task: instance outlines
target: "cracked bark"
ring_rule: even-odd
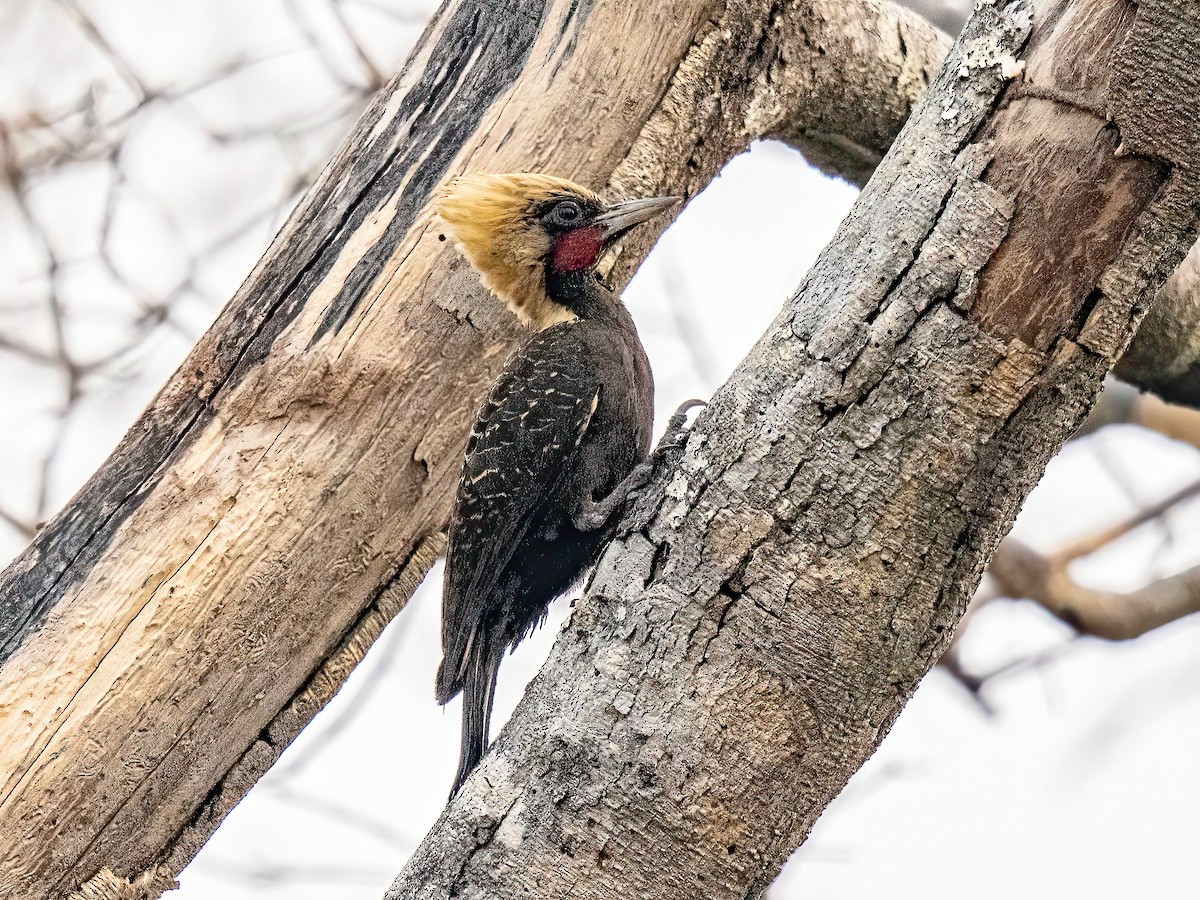
[[[68,896],[156,897],[305,723],[332,695],[435,558],[470,415],[518,332],[431,230],[425,203],[441,177],[468,169],[548,169],[610,190],[694,194],[736,153],[777,121],[781,86],[837,82],[826,70],[843,67],[864,85],[838,96],[865,103],[846,130],[851,143],[864,126],[879,134],[897,128],[936,62],[898,49],[907,29],[929,26],[891,5],[862,2],[856,22],[839,3],[691,0],[646,4],[568,0],[461,1],[440,9],[403,72],[384,89],[225,311],[95,476],[0,579],[0,891],[34,900]],[[647,250],[650,240],[622,252],[612,278],[623,282]],[[812,117],[837,122],[816,94],[807,103]],[[826,37],[785,50],[781,42],[796,33]]]
[[[1122,379],[1144,391],[1152,392],[1169,402],[1200,409],[1200,243],[1196,243],[1184,261],[1158,293],[1127,352],[1117,364],[1116,372]],[[829,157],[822,146],[808,147],[785,128],[778,136],[794,144],[816,164],[862,186],[891,140],[890,134],[883,143],[874,142],[863,132],[856,132],[857,141],[848,155]],[[966,3],[961,15],[944,4],[933,4],[919,0],[905,0],[905,4],[927,15],[935,13],[939,27],[956,32],[963,25]],[[917,49],[932,58],[938,58],[949,46],[948,38],[934,30],[916,28],[906,35],[909,41],[922,42]]]
[[[1143,391],[1153,392],[1169,402],[1200,408],[1200,242],[1160,290],[1115,373]],[[905,86],[889,97],[884,84],[875,83],[875,93],[860,97],[845,97],[846,84],[821,83],[818,90],[814,84],[826,73],[816,70],[810,83],[791,96],[833,96],[850,101],[842,109],[878,108],[885,112],[861,123],[837,122],[837,103],[828,110],[836,114],[827,136],[826,126],[803,106],[788,101],[779,125],[762,135],[781,139],[800,150],[813,165],[862,187],[895,137],[906,116],[897,119],[890,114],[898,105],[903,108],[908,90]],[[950,46],[950,38],[936,28],[907,24],[902,32],[903,52],[940,63]],[[965,18],[943,5],[906,0],[905,4],[927,14],[937,11],[937,25],[957,33]],[[871,46],[849,49],[844,43],[836,52],[848,52],[856,58],[865,58],[873,51],[885,57],[898,50],[876,36]],[[844,40],[853,41],[852,32],[842,32]],[[822,48],[825,35],[813,43]],[[873,74],[871,65],[864,69]]]
[[[701,416],[676,467],[661,478],[605,557],[546,664],[490,753],[397,879],[387,897],[741,898],[759,896],[847,779],[874,750],[917,683],[942,652],[991,554],[1048,461],[1083,417],[1154,293],[1193,240],[1200,159],[1199,82],[1190,64],[1200,49],[1200,28],[1182,1],[1064,0],[1038,4],[1029,41],[1021,4],[981,3],[948,64],[794,299]],[[1025,75],[1008,88],[1001,72],[1018,72]]]
[[[762,136],[778,138],[800,150],[812,164],[860,186],[864,185],[907,117],[904,98],[911,92],[911,82],[890,96],[878,93],[850,99],[842,93],[846,87],[825,80],[817,87],[813,82],[785,94],[784,111],[777,126],[764,132]],[[1142,391],[1152,392],[1169,402],[1200,409],[1200,245],[1198,241],[1158,293],[1129,348],[1117,365],[1116,374]],[[789,98],[817,93],[851,102],[833,105],[850,109],[877,108],[883,113],[857,124],[834,122],[827,140],[819,116],[830,110],[822,108],[817,117]],[[943,59],[950,46],[950,37],[937,29],[906,22],[902,32],[904,52],[923,60],[923,68]],[[957,32],[964,20],[946,7],[910,1],[905,4],[927,14],[936,8],[938,25]],[[877,43],[853,50],[844,45],[835,50],[863,60],[873,52],[885,58],[898,50],[876,36]],[[826,74],[818,70],[812,76],[814,82]],[[788,42],[797,46],[797,37],[789,35]],[[812,44],[823,46],[824,36]],[[898,118],[894,114],[899,108],[905,113]],[[884,90],[883,84],[876,84],[876,91]]]
[[[440,177],[467,169],[548,169],[615,192],[695,193],[751,138],[788,131],[834,146],[869,146],[866,135],[894,132],[937,64],[908,32],[929,26],[885,3],[670,0],[659,4],[513,0],[448,3],[434,20],[404,73],[385,89],[222,316],[103,468],[0,580],[0,727],[13,738],[0,750],[0,889],[31,898],[85,895],[156,896],[345,676],[434,559],[469,416],[517,333],[429,228],[425,202]],[[715,433],[705,466],[691,449],[671,509],[697,508],[693,546],[652,537],[675,522],[669,509],[621,547],[644,556],[654,607],[639,608],[631,624],[662,608],[657,578],[692,570],[697,586],[688,611],[668,616],[708,648],[704,666],[722,672],[749,615],[769,617],[794,658],[802,625],[833,620],[834,611],[780,606],[763,586],[781,573],[759,571],[781,529],[813,537],[809,516],[840,503],[863,516],[820,525],[827,557],[784,553],[774,561],[804,566],[815,596],[834,563],[888,524],[897,535],[862,558],[884,570],[909,557],[908,519],[875,519],[874,490],[890,490],[934,518],[945,501],[950,522],[974,498],[986,512],[951,545],[958,588],[975,576],[971,560],[1013,507],[1040,457],[1023,458],[1010,481],[1012,443],[1047,415],[1045,444],[1087,403],[1085,386],[1126,334],[1158,271],[1139,260],[1180,258],[1172,242],[1190,222],[1177,184],[1165,194],[1175,205],[1137,217],[1125,265],[1104,268],[1101,289],[1070,296],[1073,323],[1090,310],[1086,333],[1048,353],[978,332],[960,309],[1001,305],[975,285],[1020,203],[985,182],[982,160],[896,154],[908,192],[869,191],[836,246],[860,248],[840,277],[828,259],[759,350],[780,365],[762,411],[725,394],[704,421],[732,421],[749,448],[738,459]],[[794,689],[850,693],[841,663],[878,634],[858,635],[853,615],[811,649],[837,678],[808,685],[781,671],[746,686],[759,725],[736,719],[730,746],[747,747],[761,724],[766,761],[794,721]],[[719,862],[761,879],[820,799],[815,793],[765,846],[729,841]],[[924,620],[897,613],[887,640],[930,656],[954,613],[954,594]],[[845,450],[849,426],[862,454],[893,444],[907,475],[898,483],[833,454],[824,470],[811,467],[818,449]],[[965,391],[962,432],[920,432],[932,406],[896,385]],[[1000,83],[924,120],[968,142]],[[1184,172],[1192,145],[1159,146],[1150,127],[1128,161],[1161,181],[1168,169],[1137,154],[1151,154]],[[968,434],[991,436],[976,455],[1013,495],[999,505],[968,477]],[[700,797],[709,836],[742,829],[736,802]],[[446,852],[467,880],[500,847],[449,842]],[[829,758],[829,773],[863,752],[861,721],[828,720],[848,749]],[[933,459],[978,493],[920,495]],[[496,806],[477,817],[480,832],[525,845]],[[633,712],[658,682],[623,684],[612,709]],[[644,255],[649,239],[620,253],[612,278],[620,283]],[[544,801],[533,781],[503,809],[531,810]],[[794,504],[779,512],[740,506],[746,492]],[[689,746],[664,774],[710,766]],[[548,778],[579,755],[553,753],[537,762]],[[875,738],[892,708],[865,697]],[[1083,254],[1071,271],[1082,283],[1105,261]],[[710,464],[724,467],[722,479],[691,496]],[[620,835],[595,852],[619,868]],[[1139,215],[1140,193],[1105,212]],[[724,554],[762,542],[758,550],[729,567]],[[922,558],[946,560],[940,530]],[[650,756],[625,771],[654,781]],[[633,829],[671,829],[650,815]],[[910,686],[901,678],[888,695],[895,704]],[[966,241],[948,227],[955,215],[969,231]],[[895,228],[896,201],[914,201]],[[545,675],[531,697],[546,708]],[[909,585],[927,601],[932,580]],[[572,635],[591,633],[580,615]]]

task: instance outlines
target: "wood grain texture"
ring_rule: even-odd
[[[817,95],[842,101],[814,107],[788,99],[778,127],[771,134],[800,149],[811,163],[860,185],[865,184],[908,115],[907,86],[893,73],[891,85],[877,78],[884,73],[876,66],[852,63],[844,66],[846,78],[830,83],[831,68],[794,66],[792,76],[804,81],[792,97]],[[1119,377],[1145,391],[1151,391],[1172,403],[1200,408],[1200,243],[1196,243],[1186,259],[1161,288],[1116,370]],[[790,46],[805,47],[862,60],[871,51],[886,59],[899,53],[939,65],[949,48],[951,39],[936,29],[903,23],[898,31],[900,41],[893,43],[869,28],[817,28],[812,34],[806,30],[789,38]],[[1066,200],[1052,192],[1057,189],[1076,195],[1068,202],[1088,201],[1088,179],[1107,179],[1113,171],[1080,171],[1073,182],[1065,182],[1060,169],[1035,173],[1020,171],[1009,173],[1009,178],[1023,178],[1027,188],[1053,204]],[[1066,81],[1068,89],[1084,87],[1079,94],[1069,92],[1045,99],[1076,106],[1080,114],[1091,114],[1104,121],[1108,110],[1095,106],[1095,90]],[[1130,167],[1101,155],[1092,157],[1091,165],[1128,173]],[[943,9],[938,24],[957,33],[963,20]],[[844,110],[880,109],[879,116],[849,122]],[[1108,222],[1106,234],[1121,235],[1120,221]],[[1197,48],[1184,44],[1179,53],[1196,58]],[[1111,143],[1117,134],[1111,127],[1099,138]],[[912,2],[904,4],[929,13],[929,4]],[[1063,266],[1087,264],[1081,259],[1056,261]],[[834,11],[821,22],[832,27],[838,20]],[[1080,75],[1078,64],[1063,58],[1057,65],[1075,68]],[[1038,90],[1025,86],[1025,96],[1033,100]],[[844,15],[858,17],[853,4],[848,4]],[[1168,122],[1189,120],[1172,118],[1173,110],[1163,110]],[[912,98],[923,92],[924,83]],[[833,116],[822,123],[820,116]]]
[[[1200,94],[1186,54],[1200,29],[1185,0],[1050,0],[1029,5],[983,1],[941,74],[795,297],[700,417],[674,470],[663,474],[606,555],[545,666],[486,758],[393,884],[388,898],[746,898],[760,896],[827,804],[878,745],[917,684],[943,652],[986,563],[1046,465],[1092,404],[1105,372],[1122,353],[1158,284],[1195,240]],[[1043,157],[1088,173],[1112,165],[1108,185],[1046,202],[1018,173],[1051,172]],[[1082,76],[1121,140],[1104,140],[1109,127],[1066,95]],[[1046,55],[1053,46],[1077,62],[1078,71],[1059,71]],[[1045,96],[1021,95],[1021,61]],[[1119,223],[1121,235],[1096,241],[1095,222]],[[1030,140],[1034,116],[1044,118],[1052,139]],[[1169,123],[1153,93],[1173,90]],[[1072,260],[1065,275],[1047,263]],[[1031,290],[1039,278],[1056,289]]]
[[[122,876],[154,869],[238,762],[253,753],[260,773],[280,749],[259,737],[299,693],[443,521],[470,413],[517,331],[481,294],[475,278],[431,231],[424,204],[443,175],[466,169],[546,168],[600,185],[623,156],[705,15],[702,3],[657,4],[653,6],[515,3],[447,5],[424,36],[404,77],[380,95],[346,147],[292,218],[267,257],[103,473],[11,570],[2,592],[18,610],[5,609],[9,653],[0,676],[0,726],[8,738],[0,750],[0,886],[22,898],[61,896],[105,866]],[[585,25],[599,35],[654,33],[655,41],[618,56],[602,40],[577,41]]]
[[[843,3],[684,0],[649,4],[571,0],[455,1],[440,9],[401,75],[383,90],[231,303],[99,472],[0,580],[0,893],[27,898],[100,895],[157,896],[227,813],[336,689],[436,557],[470,414],[519,332],[432,229],[426,202],[440,178],[467,170],[546,169],[616,193],[696,193],[733,154],[780,121],[762,110],[795,108],[780,86],[808,84],[806,72],[841,61],[903,90],[890,109],[902,110],[933,66],[926,55],[900,52],[904,29],[928,27],[886,4],[863,2],[856,27],[878,40],[833,41],[781,54],[791,34],[819,34],[829,15],[850,29]],[[614,262],[613,280],[623,282],[654,238],[626,247]],[[876,114],[863,108],[846,143]]]

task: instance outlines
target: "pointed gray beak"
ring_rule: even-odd
[[[592,224],[601,226],[604,230],[605,239],[612,239],[658,214],[682,202],[682,198],[670,196],[636,199],[615,204],[594,218]]]

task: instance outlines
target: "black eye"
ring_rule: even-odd
[[[552,218],[557,224],[566,225],[574,225],[582,218],[582,209],[579,203],[574,200],[567,199],[559,202],[554,207],[551,214]]]

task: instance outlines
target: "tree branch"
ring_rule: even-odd
[[[1130,640],[1200,610],[1200,565],[1129,592],[1114,592],[1082,587],[1071,577],[1068,567],[1070,559],[1066,554],[1043,555],[1010,537],[1003,542],[992,559],[989,570],[1007,596],[1032,600],[1081,633],[1111,640]]]
[[[1160,290],[1133,344],[1116,369],[1119,376],[1172,402],[1200,408],[1200,243],[1194,245],[1185,260]]]
[[[905,17],[889,29],[886,18],[893,13],[882,7],[878,28],[861,20],[854,4],[846,4],[841,15],[853,21],[852,27],[789,35],[790,45],[827,51],[847,60],[840,67],[817,67],[807,78],[803,67],[792,68],[796,82],[782,90],[777,122],[758,136],[778,138],[800,150],[813,165],[862,187],[907,119],[908,110],[929,83],[923,74],[937,69],[950,47],[950,37],[919,17]],[[1117,365],[1118,376],[1141,389],[1153,392],[1170,402],[1200,409],[1200,246],[1198,242],[1158,293],[1126,354]],[[943,6],[938,24],[957,31],[963,21]],[[836,99],[831,106],[823,102],[811,108],[803,99],[816,96]],[[820,19],[832,25],[838,21],[839,13],[829,9]],[[890,73],[886,70],[899,58],[912,64]],[[931,4],[909,3],[928,13]],[[848,77],[840,82],[832,80],[841,73]]]
[[[866,146],[899,120],[933,62],[919,49],[906,49],[910,15],[875,2],[856,7],[866,19],[862,33],[901,51],[879,55],[879,45],[856,35],[841,4],[672,0],[657,5],[512,0],[446,5],[431,24],[405,71],[382,91],[245,285],[97,475],[0,579],[0,886],[32,899],[57,897],[108,869],[150,897],[168,884],[233,805],[333,692],[436,555],[468,418],[517,333],[438,240],[425,208],[442,177],[467,169],[547,169],[614,190],[694,194],[748,141],[783,131],[791,94],[813,91],[795,134],[816,144]],[[907,379],[951,391],[985,426],[944,437],[949,473],[974,453],[1002,468],[1006,441],[1027,438],[1041,448],[1085,407],[1089,387],[1126,339],[1147,285],[1169,273],[1140,263],[1151,256],[1162,265],[1183,255],[1173,244],[1189,221],[1177,182],[1125,243],[1100,240],[1013,333],[984,262],[1003,243],[1011,215],[1020,213],[1025,148],[995,152],[995,174],[980,169],[994,135],[972,140],[1002,82],[978,57],[955,91],[991,78],[982,94],[928,114],[922,127],[938,137],[926,171],[893,172],[897,192],[865,195],[839,246],[861,248],[875,267],[832,274],[829,260],[760,351],[782,354],[762,411],[717,408],[753,441],[766,429],[789,454],[805,439],[893,447],[918,481],[929,476],[896,437],[921,434],[917,424],[932,408],[858,404],[881,386]],[[1124,235],[1190,144],[1159,148],[1134,116],[1121,119],[1131,159],[1111,160],[1093,122],[1059,109],[1068,151],[1100,166],[1084,192],[1116,185],[1127,194],[1101,202],[1116,235]],[[958,503],[977,502],[996,518],[959,541],[927,548],[946,571],[971,579],[974,554],[1019,498],[991,507],[996,485],[932,492],[923,522],[968,520]],[[920,369],[920,359],[946,361],[942,340],[980,340],[997,373]],[[901,88],[881,102],[869,87],[841,93],[827,87],[845,79],[810,70],[854,64]],[[955,602],[936,603],[932,617],[896,621],[906,647],[933,654],[938,639],[919,637],[925,625],[948,628]],[[780,529],[815,499],[798,494],[819,474],[791,457]],[[743,628],[738,564],[695,612],[717,602]],[[777,512],[723,515],[704,525],[716,536],[750,534]],[[877,510],[846,520],[822,537],[837,557],[860,538]],[[706,493],[708,504],[744,483],[751,473],[715,458],[704,464],[727,467]],[[1061,331],[1089,311],[1088,326],[1052,351],[1024,331],[1035,324],[1044,335]],[[1023,255],[1063,244],[1013,218]],[[882,487],[843,458],[847,501]],[[636,266],[653,236],[624,248],[612,276],[619,285]],[[755,682],[763,692],[753,708],[773,716],[774,700],[792,681]],[[829,758],[827,775],[865,752],[862,735]],[[902,229],[882,229],[899,200],[916,203]],[[968,259],[957,259],[949,222],[973,235]],[[1044,454],[1022,456],[1023,476],[1005,487],[1024,489]],[[872,707],[870,740],[886,729],[891,707]],[[814,807],[788,814],[786,845]],[[853,615],[831,632],[859,646]],[[714,624],[694,632],[720,650]],[[874,553],[894,557],[904,546],[886,540]],[[761,876],[775,851],[748,865]],[[957,159],[947,140],[979,156]],[[1120,249],[1130,259],[1104,271]]]
[[[401,75],[386,86],[233,300],[98,473],[0,578],[0,845],[0,887],[33,900],[130,882],[148,897],[166,888],[228,811],[336,689],[436,556],[470,414],[518,333],[469,272],[437,239],[425,206],[442,177],[470,169],[545,169],[613,190],[695,194],[772,119],[778,79],[810,84],[792,71],[841,65],[822,45],[780,50],[786,34],[823,29],[818,8],[851,27],[837,5],[738,0],[721,10],[710,0],[641,4],[578,3],[574,0],[465,1],[440,10]],[[912,15],[870,2],[860,8],[878,34],[890,38]],[[883,83],[921,81],[919,56],[899,54],[879,70]],[[623,283],[654,238],[624,248],[612,278]],[[602,76],[603,91],[580,90]]]
[[[811,15],[782,15],[779,20],[780,64],[770,72],[771,81],[751,123],[757,138],[777,138],[801,151],[810,164],[860,186],[864,185],[895,139],[948,53],[953,39],[920,17],[892,3],[814,0]],[[826,57],[837,59],[837,63],[812,65],[811,60],[821,61]]]
[[[745,898],[759,895],[850,775],[874,750],[918,682],[943,651],[984,566],[1045,464],[1085,414],[1152,294],[1193,241],[1200,158],[1196,84],[1188,62],[1200,48],[1200,27],[1181,2],[1065,1],[1038,6],[1037,27],[1027,44],[1023,5],[982,3],[939,78],[795,297],[694,426],[682,461],[629,523],[630,533],[611,547],[543,669],[489,754],[394,884],[387,897]],[[1005,87],[1024,61],[1025,79]]]
[[[1123,523],[1077,541],[1053,553],[1043,555],[1008,536],[1001,544],[987,570],[994,578],[984,583],[976,594],[938,665],[965,689],[987,715],[994,711],[981,690],[996,677],[1027,669],[1059,655],[1066,645],[1055,645],[1051,650],[1031,657],[1022,657],[984,674],[972,672],[964,665],[960,649],[962,638],[973,629],[973,613],[1001,596],[1028,597],[1051,609],[1069,609],[1068,597],[1076,599],[1087,594],[1081,607],[1088,613],[1099,604],[1116,609],[1127,603],[1131,608],[1104,616],[1110,619],[1119,614],[1132,621],[1139,606],[1165,610],[1176,601],[1172,586],[1156,583],[1131,595],[1108,592],[1092,592],[1078,586],[1070,577],[1069,562],[1082,556],[1094,553],[1141,525],[1161,519],[1169,510],[1200,492],[1199,481],[1150,506]],[[1153,395],[1144,394],[1128,384],[1109,378],[1095,406],[1071,439],[1076,440],[1113,425],[1125,424],[1140,427],[1200,449],[1200,410],[1168,404]],[[1097,634],[1091,615],[1082,615],[1078,625],[1068,615],[1062,617],[1084,634]],[[1153,615],[1144,619],[1149,630]],[[1058,591],[1059,584],[1067,585],[1067,591]],[[1027,562],[1031,565],[1027,572],[1020,568]],[[1190,589],[1186,578],[1180,587]]]

